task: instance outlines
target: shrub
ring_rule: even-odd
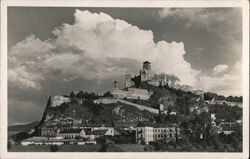
[[[50,147],[50,151],[53,152],[57,152],[59,148],[58,147],[57,145],[51,145]]]
[[[152,145],[148,145],[144,147],[144,151],[147,152],[153,152],[154,151],[154,147]]]
[[[107,146],[108,148],[107,144],[103,143],[102,145],[101,143],[101,149],[100,147],[99,152],[106,152],[107,150]]]

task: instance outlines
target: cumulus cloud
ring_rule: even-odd
[[[160,73],[162,72],[175,75],[184,83],[192,85],[195,83],[195,76],[200,72],[192,69],[190,64],[185,60],[183,56],[185,52],[183,43],[160,41],[155,44],[152,31],[148,30],[143,30],[124,21],[119,19],[114,19],[110,16],[104,13],[97,14],[86,11],[75,10],[75,21],[73,25],[68,24],[64,24],[60,27],[56,28],[53,32],[56,38],[52,40],[47,40],[43,41],[32,35],[28,37],[23,41],[15,45],[11,50],[9,56],[9,82],[23,87],[37,89],[41,89],[41,82],[49,78],[53,78],[53,72],[58,72],[63,75],[90,80],[102,80],[115,78],[117,76],[124,76],[125,73],[131,72],[137,74],[144,60],[148,60],[152,62],[152,66],[155,72]],[[130,64],[132,60],[133,65]],[[69,79],[64,80],[68,81]]]
[[[216,68],[212,71],[217,70],[214,72],[218,73],[221,72],[222,74],[221,76],[211,75],[201,75],[200,74],[198,84],[197,82],[198,87],[206,91],[214,92],[225,95],[238,95],[236,96],[242,95],[242,63],[239,61],[238,61],[230,68],[228,66],[224,65],[219,65],[213,68]],[[226,69],[230,69],[227,73],[223,73],[222,72]]]
[[[213,69],[213,73],[216,75],[222,73],[228,69],[230,67],[227,65],[222,64],[215,66]]]
[[[231,56],[232,58],[241,56],[242,48],[242,40],[241,36],[242,32],[242,19],[240,18],[242,13],[241,9],[238,8],[226,9],[200,8],[163,8],[158,13],[159,18],[163,21],[167,21],[169,19],[173,19],[176,21],[181,21],[186,29],[196,29],[204,31],[209,34],[211,34],[221,41],[221,51],[228,52],[236,56]],[[206,73],[202,72],[197,76],[197,82],[195,85],[196,88],[199,88],[204,90],[226,95],[242,95],[241,76],[241,62],[239,61],[232,66],[228,67],[230,66],[224,64],[220,64],[211,69],[210,73]],[[202,47],[201,49],[195,50],[191,54],[198,54],[202,51]]]

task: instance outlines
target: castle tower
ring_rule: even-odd
[[[143,61],[143,70],[151,70],[151,63],[149,61],[145,61],[144,63]]]
[[[149,61],[145,61],[144,63],[143,61],[143,67],[140,71],[141,81],[144,82],[142,81],[147,81],[151,80],[154,76],[154,72],[152,71],[151,70],[151,63]]]
[[[119,90],[118,83],[117,81],[114,81],[113,90]]]
[[[127,88],[131,86],[131,74],[126,74],[125,77],[125,87]]]

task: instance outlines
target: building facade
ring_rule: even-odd
[[[154,92],[149,92],[148,90],[144,89],[133,88],[129,88],[126,90],[120,90],[118,86],[118,82],[116,80],[114,83],[114,87],[112,92],[110,93],[116,98],[122,99],[124,98],[131,99],[135,99],[148,100],[152,94]]]
[[[70,102],[70,98],[66,96],[61,96],[55,95],[57,96],[52,96],[51,99],[51,106],[54,107],[59,106],[63,103],[69,103]]]
[[[177,139],[176,138],[176,135],[180,135],[179,134],[179,128],[171,127],[164,127],[160,126],[156,127],[144,126],[140,126],[135,128],[136,132],[136,142],[138,143],[142,143],[143,140],[147,145],[150,142],[160,140],[164,140],[168,141]],[[176,134],[177,132],[178,134]]]

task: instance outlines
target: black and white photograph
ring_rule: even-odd
[[[160,154],[163,159],[169,154],[194,153],[199,153],[199,157],[207,157],[201,153],[224,155],[242,155],[247,158],[246,154],[249,148],[249,139],[243,136],[249,135],[248,125],[249,115],[249,87],[247,81],[249,75],[248,68],[249,51],[245,49],[245,44],[250,45],[245,40],[244,22],[245,10],[249,11],[248,2],[242,4],[247,4],[248,8],[238,5],[227,7],[220,6],[212,7],[202,6],[198,7],[168,6],[158,6],[146,7],[135,5],[102,6],[96,5],[61,6],[58,1],[59,6],[51,6],[7,5],[0,15],[7,19],[1,22],[2,29],[6,28],[5,39],[1,38],[1,61],[5,61],[6,65],[1,65],[1,79],[5,76],[6,81],[1,84],[1,89],[5,89],[6,95],[0,98],[7,101],[1,103],[1,110],[5,107],[2,113],[6,112],[6,135],[4,141],[7,154],[20,154],[32,152],[52,155],[56,154],[76,152],[83,154],[105,154],[120,153],[125,154],[130,153],[134,154],[149,155]]]

